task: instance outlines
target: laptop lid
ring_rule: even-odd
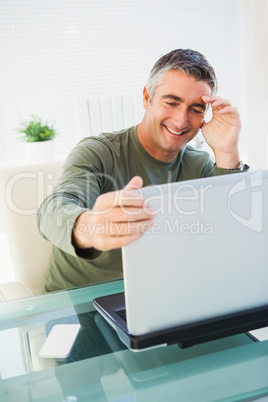
[[[148,206],[152,207],[158,212],[154,225],[142,238],[122,249],[126,309],[128,330],[132,335],[137,336],[185,325],[260,307],[268,304],[268,275],[267,262],[268,216],[267,212],[268,198],[268,170],[220,176],[147,187],[141,190],[148,202]]]

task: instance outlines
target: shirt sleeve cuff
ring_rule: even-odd
[[[97,258],[98,256],[102,254],[102,251],[93,248],[85,249],[81,249],[75,248],[76,255],[81,258],[87,259],[89,260],[93,260]]]
[[[218,175],[230,174],[235,173],[241,173],[246,172],[250,169],[248,165],[246,163],[243,170],[237,169],[228,169],[217,167],[215,163],[214,165],[214,172],[215,176]]]
[[[77,218],[81,215],[80,214],[74,219],[73,223],[71,235],[71,242],[75,255],[81,258],[86,259],[92,260],[98,257],[98,256],[103,252],[94,248],[84,248],[86,249],[75,247],[75,245],[73,243],[73,232]]]

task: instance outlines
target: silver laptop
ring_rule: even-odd
[[[157,212],[154,225],[141,239],[123,248],[124,293],[100,298],[94,301],[94,305],[104,318],[111,324],[125,344],[135,350],[176,342],[184,346],[243,332],[268,325],[268,250],[267,246],[268,234],[268,169],[259,171],[213,177],[143,188],[142,192],[147,200],[148,206],[153,207]]]

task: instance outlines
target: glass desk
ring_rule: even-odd
[[[268,397],[268,341],[256,342],[246,334],[242,334],[216,341],[206,343],[185,349],[180,349],[177,345],[173,345],[135,353],[126,349],[110,326],[96,313],[91,301],[99,296],[123,291],[123,281],[116,281],[28,298],[0,304],[0,400],[9,402],[20,401],[135,401],[236,401],[245,400],[252,401]],[[73,323],[80,322],[82,328],[69,357],[65,360],[41,359],[38,354],[40,348],[53,325],[57,323]]]

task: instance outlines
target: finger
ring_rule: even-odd
[[[109,248],[112,249],[121,248],[126,246],[136,241],[142,237],[144,233],[138,233],[140,234],[135,234],[131,236],[127,236],[116,238],[111,238],[110,243],[111,247]]]
[[[144,198],[143,197],[138,191],[134,191],[134,190],[138,190],[142,188],[143,182],[142,178],[139,176],[134,176],[128,183],[124,188],[124,189],[117,192],[118,198],[118,205],[123,206],[142,206]]]
[[[213,95],[205,95],[201,96],[202,100],[206,103],[210,103],[215,101],[219,99],[222,99],[222,97]]]
[[[122,208],[134,207],[139,208],[145,208],[145,203],[146,201],[141,191],[141,189],[135,190],[129,190],[129,187],[127,187],[122,190],[118,191],[115,195],[116,195],[115,201],[113,205],[114,207],[118,206]]]
[[[143,205],[140,207],[128,207],[130,206],[124,207],[117,207],[112,210],[108,215],[108,219],[110,219],[110,221],[117,222],[122,222],[142,220],[149,220],[153,219],[157,212],[153,209],[148,207],[143,207]]]
[[[221,114],[227,114],[238,115],[238,111],[237,108],[231,106],[227,106],[225,107],[224,107],[218,111]]]
[[[219,99],[211,103],[212,108],[214,109],[226,106],[232,106],[230,101],[225,99]]]
[[[141,177],[139,176],[134,176],[128,183],[125,187],[125,189],[132,190],[133,190],[137,189],[142,188],[143,184],[143,181]]]
[[[151,228],[154,222],[155,221],[149,220],[145,221],[132,221],[121,223],[117,223],[111,222],[107,224],[107,236],[112,237],[114,237],[119,238],[117,237],[134,236],[132,235],[143,233]]]
[[[133,207],[142,208],[144,203],[144,199],[138,191],[123,189],[123,190],[114,191],[103,194],[98,197],[94,206],[91,212],[97,214],[102,214],[112,212],[114,208],[119,207]]]
[[[152,224],[147,223],[142,226],[139,226],[138,230],[133,230],[131,234],[122,235],[118,234],[114,235],[108,235],[98,236],[94,244],[95,248],[103,251],[107,251],[109,250],[123,247],[139,239],[145,232],[151,228]]]
[[[231,103],[230,100],[222,98],[222,97],[217,96],[213,96],[205,95],[206,96],[202,96],[202,100],[207,103],[210,103],[213,108],[218,107],[222,105],[230,105],[231,107]]]

